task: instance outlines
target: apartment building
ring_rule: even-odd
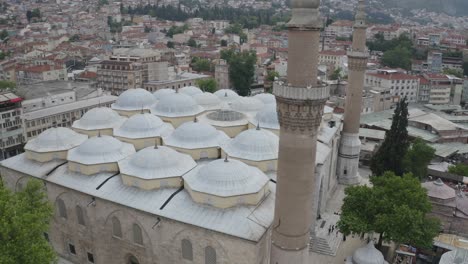
[[[343,72],[345,75],[347,70],[348,59],[347,54],[345,50],[324,50],[319,53],[319,64],[323,65],[332,66],[336,69],[340,68]]]
[[[25,139],[23,135],[23,130],[22,121],[21,117],[23,113],[22,114],[21,102],[23,99],[12,93],[6,92],[8,93],[1,93],[0,96],[0,160],[6,159],[14,156],[22,152],[23,144],[25,143]]]
[[[450,104],[459,105],[461,102],[462,93],[463,89],[463,80],[452,76],[440,74],[424,74],[423,77],[427,80],[429,88],[429,103],[437,105],[444,104]]]
[[[418,94],[419,86],[420,81],[418,77],[404,73],[400,70],[388,69],[381,69],[374,72],[370,72],[366,73],[365,81],[365,85],[371,87],[379,87],[389,89],[392,96],[397,96],[401,98],[406,97],[408,102],[417,102],[418,98]]]

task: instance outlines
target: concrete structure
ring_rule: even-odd
[[[371,87],[381,87],[390,90],[392,96],[397,96],[401,98],[406,96],[408,102],[415,102],[418,100],[419,78],[415,76],[403,73],[401,70],[393,69],[379,69],[376,73],[370,72],[366,73],[365,85]]]
[[[26,142],[24,134],[24,125],[22,121],[23,111],[21,104],[23,99],[12,93],[8,92],[4,92],[0,94],[0,160],[2,160],[16,155],[22,152],[22,148],[24,143]]]
[[[286,264],[290,263],[305,264],[309,262],[309,249],[310,233],[315,227],[316,213],[313,209],[317,195],[316,188],[316,180],[314,176],[318,128],[321,122],[324,105],[326,100],[329,96],[329,88],[317,82],[317,71],[321,21],[319,13],[320,0],[295,0],[291,2],[292,18],[288,25],[288,57],[287,84],[275,83],[273,90],[277,100],[278,114],[280,125],[280,134],[276,198],[275,205],[275,216],[272,224],[271,255],[270,263],[279,264]]]
[[[143,87],[144,77],[143,79],[144,71],[144,66],[140,63],[128,61],[103,61],[98,69],[97,74],[98,87],[110,92],[114,95],[119,95],[123,92],[128,89],[133,88]]]
[[[226,61],[224,60],[219,60],[219,61],[215,66],[215,78],[217,82],[218,86],[218,89],[230,89],[231,87],[229,77],[229,67]]]
[[[340,145],[337,173],[339,177],[340,183],[352,185],[360,183],[360,178],[358,170],[359,166],[359,158],[361,143],[359,139],[359,133],[361,109],[364,86],[364,77],[367,64],[368,52],[366,46],[366,30],[367,26],[366,22],[365,5],[364,0],[360,0],[357,13],[355,19],[352,50],[348,52],[349,70],[349,75],[348,79],[349,83],[346,99],[344,119],[344,123]]]

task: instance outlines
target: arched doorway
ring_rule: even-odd
[[[140,264],[138,260],[135,256],[131,255],[128,257],[128,259],[127,264]]]

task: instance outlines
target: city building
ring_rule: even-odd
[[[219,60],[219,61],[215,66],[215,81],[216,79],[218,85],[218,89],[230,89],[231,87],[229,77],[229,67],[226,61],[224,60]]]
[[[398,96],[402,98],[406,97],[408,102],[416,102],[418,99],[419,81],[420,81],[418,77],[404,73],[399,70],[387,69],[379,69],[376,73],[372,72],[367,72],[365,79],[365,86],[374,87],[381,87],[387,89],[389,89],[392,96]]]
[[[0,94],[0,161],[16,155],[22,152],[22,149],[26,141],[24,135],[22,118],[23,112],[21,105],[23,99],[14,94],[10,92],[4,92]]]

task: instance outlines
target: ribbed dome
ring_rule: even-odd
[[[256,112],[263,108],[264,106],[263,102],[259,100],[252,97],[239,97],[238,99],[232,102],[231,107],[234,110],[240,112],[245,112],[249,113]]]
[[[257,168],[249,166],[237,160],[230,160],[226,161],[221,159],[213,161],[202,167],[185,175],[184,179],[186,183],[192,190],[221,197],[226,197],[250,194],[259,192],[267,184],[269,180],[267,176]]]
[[[237,121],[241,120],[245,118],[245,115],[241,113],[235,111],[229,110],[217,110],[219,111],[212,112],[208,114],[207,113],[207,118],[211,120],[218,121],[228,122],[231,121]]]
[[[148,147],[128,157],[123,160],[119,161],[119,168],[121,173],[132,176],[145,179],[157,179],[175,177],[180,177],[195,167],[196,165],[195,161],[188,155],[180,153],[167,147],[161,146],[156,147]]]
[[[203,93],[203,91],[197,87],[193,86],[188,86],[179,89],[179,92],[187,95],[192,96]]]
[[[185,94],[179,93],[172,94],[168,94],[161,97],[160,101],[151,109],[152,113],[159,116],[170,117],[177,117],[197,115],[203,111],[202,107],[199,106],[192,97]]]
[[[229,140],[222,144],[222,148],[227,155],[233,157],[239,158],[247,160],[257,161],[270,160],[278,159],[279,142],[279,138],[273,133],[269,131],[262,129],[251,129],[244,131],[238,135],[234,138]]]
[[[146,113],[142,114],[136,114],[126,120],[121,127],[114,129],[114,136],[129,138],[147,138],[163,136],[167,135],[173,131],[172,126],[168,124],[163,122],[160,118],[152,114]]]
[[[129,89],[122,93],[114,104],[112,104],[112,109],[118,110],[135,111],[135,110],[148,109],[155,103],[155,99],[151,93],[141,88],[134,89]]]
[[[366,246],[358,249],[357,249],[353,256],[353,263],[358,264],[385,264],[385,261],[383,255],[380,251],[376,249],[372,241]]]
[[[103,107],[97,107],[99,108],[94,108],[85,113],[82,118],[74,122],[72,127],[75,128],[85,130],[90,130],[105,129],[117,127],[121,125],[126,119],[122,117],[116,112],[109,108]]]
[[[276,99],[274,95],[267,93],[260,93],[262,94],[258,94],[253,97],[254,98],[261,101],[266,105],[271,104],[276,104]]]
[[[68,152],[68,160],[74,162],[87,165],[100,164],[115,162],[119,161],[132,154],[135,153],[135,148],[130,144],[124,143],[112,137],[108,136],[99,136],[90,138],[76,148],[72,149]]]
[[[215,147],[219,147],[221,143],[229,138],[224,132],[216,130],[213,126],[205,123],[195,122],[186,122],[180,126],[169,136],[164,138],[164,144],[170,146],[183,148],[188,149],[195,149]]]
[[[160,89],[156,91],[153,94],[154,99],[157,101],[159,101],[160,100],[162,96],[169,94],[171,94],[175,93],[175,90],[173,89]]]
[[[278,116],[276,106],[275,104],[270,104],[268,105],[258,112],[253,120],[253,124],[257,125],[258,123],[262,128],[275,129],[277,130],[280,129],[280,125],[278,120]]]
[[[83,143],[88,137],[85,135],[80,134],[68,128],[60,127],[47,129],[43,132],[37,137],[28,141],[24,148],[26,150],[37,152],[48,152],[63,151],[71,149]]]
[[[235,91],[228,89],[223,89],[216,91],[214,94],[219,97],[222,101],[227,102],[231,102],[237,99],[239,96]]]
[[[211,93],[205,92],[206,93],[198,94],[194,95],[193,97],[197,104],[204,108],[206,110],[213,110],[220,109],[221,107],[221,100],[215,95]]]
[[[435,181],[422,183],[422,185],[427,191],[428,196],[433,198],[440,199],[453,199],[456,197],[456,193],[454,189],[450,187],[443,183],[443,182],[440,178]]]

